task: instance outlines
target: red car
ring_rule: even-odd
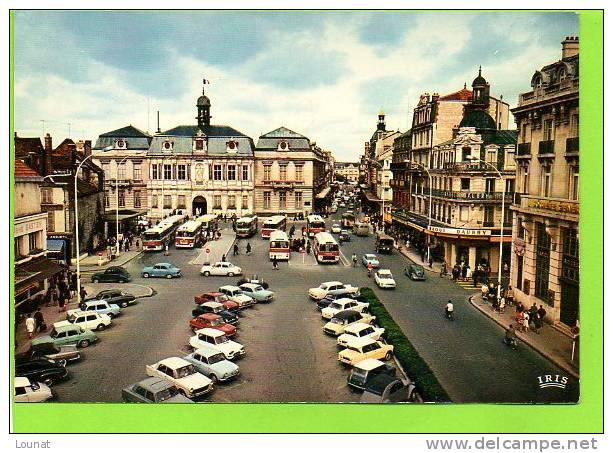
[[[211,313],[206,313],[193,318],[190,322],[190,326],[193,331],[205,328],[211,328],[222,331],[227,337],[233,337],[236,333],[236,327],[232,325],[225,323],[223,319],[219,315]]]
[[[195,303],[199,305],[206,302],[217,302],[222,304],[226,310],[235,312],[239,310],[239,304],[233,301],[230,301],[226,295],[222,293],[218,292],[210,292],[208,293],[204,293],[198,296],[195,296],[194,299]]]

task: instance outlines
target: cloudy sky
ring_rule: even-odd
[[[53,134],[56,142],[68,135],[69,122],[72,139],[96,139],[98,134],[131,124],[154,133],[156,126],[156,110],[160,110],[162,131],[180,124],[195,124],[195,99],[201,94],[203,77],[212,81],[205,89],[212,101],[212,123],[230,125],[254,138],[283,125],[307,136],[324,148],[332,150],[339,160],[356,160],[375,127],[379,110],[385,110],[388,129],[407,130],[410,112],[422,92],[450,93],[473,81],[480,64],[494,96],[502,95],[513,107],[521,91],[527,91],[534,70],[560,58],[560,42],[565,36],[578,34],[578,17],[572,13],[354,12],[95,12],[23,11],[15,13],[14,49],[15,53],[15,128],[20,136],[39,136],[45,131]]]

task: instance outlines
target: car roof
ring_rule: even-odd
[[[220,287],[220,291],[223,288],[230,290],[236,290],[236,289],[240,290],[240,287],[233,285],[224,285]]]
[[[154,264],[155,265],[162,265],[174,267],[171,263],[165,262],[162,262]]]
[[[343,283],[339,281],[328,281],[326,282],[322,282],[322,284],[324,284],[328,286],[333,285],[343,285]]]
[[[369,257],[377,258],[378,257],[374,254],[370,254],[371,253],[367,254],[364,254],[364,257],[370,258]]]
[[[392,275],[391,270],[387,269],[379,269],[377,272],[377,273],[382,274],[387,274]]]
[[[347,332],[347,331],[356,333],[368,327],[373,327],[369,324],[361,322],[357,322],[357,323],[350,325],[345,328],[345,332]],[[348,311],[354,311],[352,310],[345,310]]]
[[[357,302],[355,299],[347,297],[342,297],[337,299],[336,299],[332,302],[338,303]]]
[[[90,315],[99,315],[97,314],[99,313],[94,310],[85,310],[83,311],[79,311],[75,313],[74,312],[75,316]]]
[[[195,331],[196,334],[200,334],[200,333],[215,337],[225,335],[222,331],[216,329],[208,328],[204,328]]]
[[[214,297],[219,296],[224,294],[222,293],[217,291],[215,292],[209,292],[201,294],[204,296],[212,296]]]
[[[103,299],[96,299],[92,300],[86,301],[83,303],[87,306],[97,304],[108,304],[108,301]]]
[[[201,346],[192,353],[196,354],[195,353],[199,354],[208,358],[208,357],[221,353],[216,349],[212,347],[206,346]]]
[[[399,378],[383,373],[382,373],[368,381],[365,391],[371,390],[375,390],[374,393],[381,394],[384,389],[390,384],[395,381],[403,381]]]
[[[356,338],[358,339],[352,342],[353,347],[354,346],[360,347],[365,345],[367,344],[374,343],[377,341],[367,337]]]
[[[344,310],[340,311],[333,316],[334,318],[343,319],[347,319],[353,317],[357,315],[361,317],[360,313],[355,310],[347,309],[349,310]]]
[[[257,283],[251,283],[247,282],[240,285],[240,287],[241,287],[245,286],[250,288],[261,287],[261,284]]]
[[[63,331],[72,330],[80,330],[80,327],[73,324],[71,324],[56,326],[54,323],[54,328],[58,333]]]
[[[207,306],[213,308],[223,307],[223,304],[214,301],[211,301],[200,304],[203,306]]]
[[[189,364],[189,362],[188,362],[182,358],[176,357],[172,357],[161,360],[159,363],[167,366],[173,369],[179,368]]]
[[[154,393],[164,390],[173,386],[173,385],[164,379],[159,377],[150,377],[143,380],[136,384],[145,389]]]
[[[26,377],[15,377],[14,386],[17,387],[25,387],[30,385],[30,380]]]
[[[372,358],[367,358],[355,364],[354,367],[368,371],[370,371],[382,365],[385,366],[385,363],[379,360]]]
[[[220,318],[220,316],[216,314],[212,313],[205,313],[200,315],[197,317],[209,320],[212,320]]]

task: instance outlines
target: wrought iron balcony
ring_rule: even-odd
[[[529,142],[527,143],[521,143],[517,145],[517,152],[516,157],[519,158],[530,158],[531,156],[531,143]]]
[[[457,200],[476,201],[501,201],[503,192],[486,192],[464,191],[452,191],[437,189],[432,189],[432,196],[437,197]],[[505,192],[505,202],[511,203],[514,197],[514,192]],[[426,187],[424,190],[424,195],[429,195],[429,191]]]
[[[548,154],[554,154],[554,150],[555,142],[554,140],[548,140],[546,141],[540,141],[539,144],[539,152],[538,150],[539,155]]]
[[[487,171],[493,171],[492,167],[483,162],[479,161],[475,162],[471,161],[467,161],[465,162],[448,162],[443,165],[443,169],[450,172],[464,172]],[[503,170],[502,166],[497,163],[493,163],[491,164],[499,170]]]
[[[571,138],[567,138],[566,141],[566,153],[578,153],[579,151],[579,137],[573,137]]]

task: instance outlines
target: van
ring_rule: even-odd
[[[375,243],[376,253],[392,253],[393,251],[395,240],[391,237],[382,232],[378,232],[376,238]]]
[[[363,222],[359,222],[354,225],[354,233],[358,236],[369,236],[370,232],[370,227],[368,223]]]

